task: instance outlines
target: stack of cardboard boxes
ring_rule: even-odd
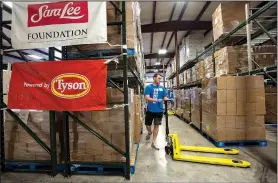
[[[213,32],[213,36],[214,40],[216,40],[222,36],[224,33],[224,35],[232,30],[245,20],[245,6],[246,2],[223,2],[225,3],[220,3],[220,4],[214,12],[212,16]],[[236,32],[236,34],[246,34],[246,32],[245,28],[243,28]]]
[[[142,111],[142,106],[141,102],[140,97],[139,95],[134,95],[134,143],[139,143],[141,134],[142,123],[143,119],[142,113],[143,109]]]
[[[254,60],[260,67],[264,67],[273,65],[277,64],[277,46],[275,45],[263,45],[261,46],[254,46],[253,48],[254,56]],[[253,64],[253,68],[260,68],[255,64]]]
[[[247,46],[227,46],[219,50],[214,53],[216,68],[216,77],[224,75],[239,73],[243,72],[248,71],[248,67],[247,50]]]
[[[201,129],[202,112],[201,99],[201,93],[202,89],[197,87],[193,87],[191,90],[191,120],[194,125],[198,128]]]
[[[184,104],[183,113],[183,118],[187,121],[191,121],[191,89],[185,89],[184,92],[184,102],[183,100]]]
[[[205,72],[204,61],[201,61],[199,62],[195,65],[196,69],[196,79],[197,81],[205,79]]]
[[[90,111],[74,112],[72,113],[88,126],[96,131],[110,142],[118,147],[123,151],[125,151],[125,130],[124,109],[123,107],[113,108],[112,103],[123,103],[124,99],[123,93],[116,88],[107,88],[107,108],[111,108],[109,109],[101,111]],[[86,129],[69,118],[69,127],[70,153],[71,161],[109,162],[114,161],[125,161],[125,158],[109,146],[88,131]],[[37,143],[6,111],[5,116],[5,152],[8,160],[50,160],[50,155],[41,147]],[[50,147],[50,131],[49,112],[43,111],[19,111],[21,112],[16,112],[30,129]],[[133,89],[129,89],[129,124],[130,132],[129,136],[130,142],[130,151],[132,148],[134,143],[138,143],[140,138],[142,115],[142,108],[139,96],[135,95]],[[57,141],[57,153],[58,161],[60,161],[61,149],[60,147],[63,142],[63,138],[61,138],[63,132],[61,127],[62,123],[57,119],[56,127],[57,133],[56,137]]]
[[[5,113],[5,119],[4,123],[5,135],[5,152],[7,160],[50,160],[50,155],[17,123],[6,111]],[[32,131],[50,148],[50,129],[49,112],[24,111],[14,111]],[[59,142],[57,145],[57,153],[60,153]],[[58,134],[57,137],[58,140]]]
[[[225,77],[217,77],[209,80],[202,93],[202,130],[218,141],[248,140],[265,140],[265,134],[264,121],[265,107],[264,86],[263,77],[259,76],[229,76]]]
[[[197,54],[202,53],[204,50],[205,45],[204,36],[203,34],[189,34],[185,39],[185,63],[192,60],[196,58]]]
[[[192,78],[192,68],[189,68],[191,69],[187,69],[187,70],[183,72],[186,72],[186,82],[187,84],[192,82],[193,81]]]
[[[266,107],[266,111],[265,120],[266,122],[277,123],[277,87],[275,86],[266,86],[265,89],[265,95]]]
[[[210,78],[214,77],[214,69],[212,60],[212,56],[207,56],[204,60],[205,76],[205,78],[209,79]]]
[[[116,151],[93,135],[81,126],[75,123],[71,123],[70,128],[70,149],[71,161],[89,161],[93,162],[118,161],[125,161],[125,157],[124,157]],[[125,132],[124,107],[100,111],[86,111],[78,112],[78,118],[91,128],[95,130],[107,139],[111,143],[117,146],[123,151],[125,151]],[[129,89],[129,124],[130,132],[129,136],[130,140],[130,151],[133,145],[134,131],[134,93],[133,89]],[[121,103],[124,101],[124,97],[123,93],[116,88],[107,88],[107,103]],[[114,105],[107,105],[108,108]]]

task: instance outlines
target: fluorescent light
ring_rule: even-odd
[[[27,56],[31,57],[35,59],[39,59],[40,60],[44,58],[36,55],[29,55]]]
[[[11,8],[12,6],[12,2],[6,2],[8,1],[4,2],[7,6]]]
[[[165,49],[160,49],[158,53],[161,54],[166,54],[167,52],[167,50]]]
[[[154,70],[154,72],[158,72],[158,70]]]
[[[155,65],[160,65],[160,62],[156,62]]]

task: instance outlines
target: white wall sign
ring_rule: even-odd
[[[18,49],[40,48],[71,45],[103,43],[107,41],[107,29],[106,6],[106,2],[70,1],[62,1],[58,2],[13,2],[12,25],[12,34],[11,36],[13,48]]]

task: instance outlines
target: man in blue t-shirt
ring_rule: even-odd
[[[144,93],[145,98],[147,101],[147,107],[145,119],[145,124],[148,131],[148,135],[146,136],[146,140],[149,140],[152,134],[153,133],[153,137],[152,146],[154,149],[159,150],[159,149],[156,144],[155,145],[159,129],[159,125],[161,125],[161,123],[163,115],[163,100],[169,100],[167,97],[167,93],[164,87],[160,85],[160,81],[162,77],[160,74],[156,73],[153,77],[153,83],[147,86],[146,87]],[[154,120],[154,125],[153,132],[152,131],[151,127]]]

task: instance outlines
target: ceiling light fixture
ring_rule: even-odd
[[[33,58],[36,59],[40,60],[44,58],[36,55],[28,55],[28,56]]]
[[[155,65],[160,65],[160,62],[156,62]]]
[[[167,52],[167,50],[165,49],[160,49],[158,53],[161,54],[166,54]]]

